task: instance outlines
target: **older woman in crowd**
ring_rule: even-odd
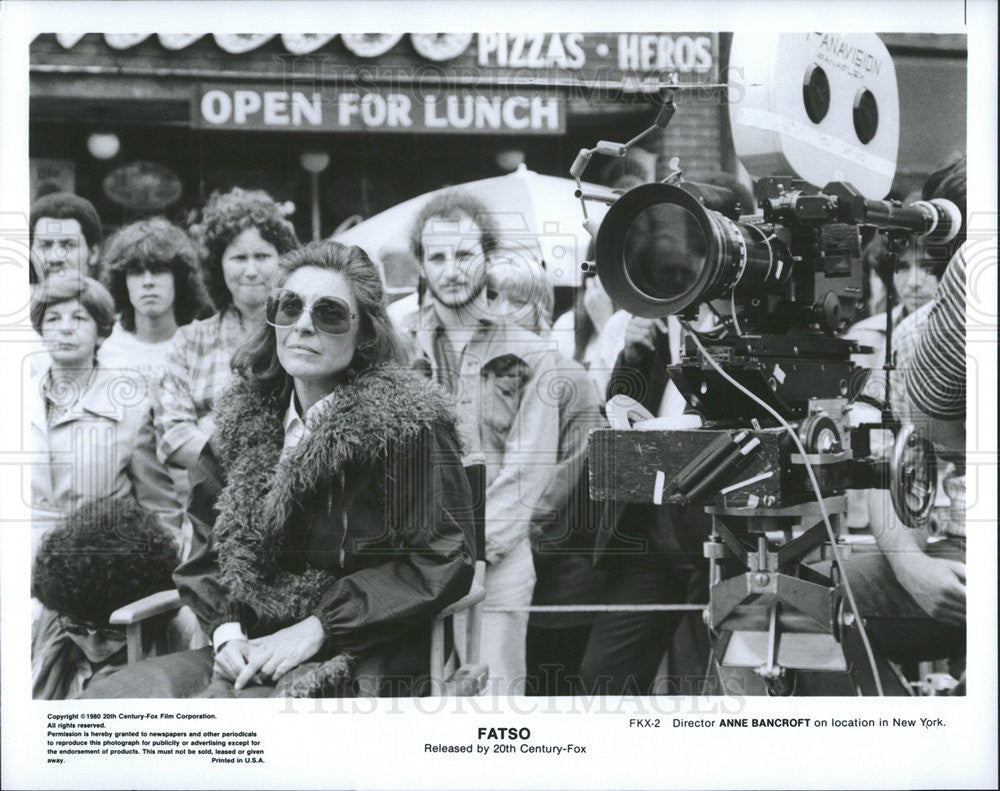
[[[386,314],[378,271],[362,249],[322,241],[285,255],[266,307],[266,322],[233,361],[237,372],[233,387],[219,400],[216,433],[193,472],[191,512],[196,524],[193,556],[174,574],[183,599],[196,613],[215,648],[137,664],[140,677],[166,679],[167,689],[129,679],[129,697],[138,687],[150,695],[260,696],[350,694],[351,667],[361,675],[394,680],[396,688],[378,690],[383,694],[417,694],[426,688],[432,620],[436,613],[468,592],[472,580],[474,547],[471,496],[462,466],[452,412],[443,393],[416,373],[402,369],[403,348]],[[92,690],[93,696],[121,694],[122,684]]]
[[[51,366],[42,374],[32,379],[26,402],[30,404],[33,449],[44,460],[32,465],[33,547],[56,519],[87,501],[108,496],[133,498],[157,514],[161,523],[179,537],[181,508],[171,479],[156,457],[147,386],[137,373],[109,370],[97,362],[97,349],[111,332],[114,320],[114,303],[108,291],[96,280],[68,275],[48,279],[36,290],[30,311],[33,328],[41,335],[51,357]]]
[[[199,232],[206,254],[204,273],[207,287],[218,313],[210,318],[194,322],[178,330],[166,362],[166,371],[156,397],[155,418],[160,458],[171,465],[186,468],[193,466],[212,432],[214,400],[230,382],[232,355],[241,342],[263,325],[264,304],[280,256],[298,245],[293,227],[283,216],[279,207],[267,193],[236,188],[226,194],[213,194],[204,210]]]
[[[179,562],[177,545],[152,515],[129,498],[105,498],[87,503],[75,510],[44,539],[32,570],[32,593],[45,607],[32,628],[32,692],[35,699],[64,699],[78,696],[88,685],[121,669],[126,659],[125,627],[110,625],[109,618],[116,609],[172,586],[171,575]],[[143,655],[155,656],[158,651],[174,651],[189,648],[198,627],[189,610],[182,616],[161,615],[144,632]]]

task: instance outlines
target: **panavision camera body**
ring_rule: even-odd
[[[694,326],[707,307],[718,321],[697,337],[710,362],[687,333],[684,356],[668,370],[673,383],[704,422],[686,445],[687,456],[715,432],[746,429],[762,450],[733,460],[729,474],[718,473],[692,500],[685,486],[667,486],[665,500],[747,506],[766,501],[777,506],[815,500],[802,471],[792,466],[792,442],[773,414],[795,423],[807,455],[823,455],[823,494],[889,485],[888,465],[868,458],[868,425],[849,430],[849,411],[871,372],[856,365],[851,356],[868,351],[842,336],[863,308],[862,228],[872,228],[885,236],[890,254],[909,237],[922,237],[927,243],[944,243],[955,236],[962,221],[955,205],[942,200],[905,205],[881,199],[891,187],[898,144],[898,100],[895,73],[889,53],[876,35],[806,33],[734,38],[730,58],[730,118],[735,150],[754,178],[759,214],[746,214],[736,195],[724,187],[667,179],[608,196],[610,206],[596,233],[596,269],[609,296],[631,313],[651,319],[675,315]],[[934,491],[927,469],[912,469],[914,462],[926,459],[927,445],[914,438],[909,473],[895,476],[910,487],[893,495],[907,524],[916,524],[929,513]],[[615,469],[625,478],[597,482],[611,491],[630,481],[634,491],[653,491],[658,471],[670,485],[677,470],[658,470],[636,479],[634,470]],[[755,482],[730,489],[741,470]],[[880,427],[895,428],[893,417],[884,411]],[[612,457],[619,457],[624,449],[609,448]],[[736,390],[723,373],[744,387]]]
[[[882,233],[890,258],[912,236],[943,245],[956,235],[962,222],[957,207],[944,200],[904,205],[884,199],[894,176],[899,129],[896,76],[888,51],[876,35],[806,33],[734,38],[730,55],[729,115],[736,152],[754,179],[759,214],[750,214],[730,189],[669,178],[624,192],[582,196],[611,204],[596,233],[596,269],[608,294],[630,313],[647,318],[679,317],[686,333],[682,356],[667,368],[671,380],[701,420],[700,428],[594,431],[590,446],[591,495],[598,500],[703,506],[713,517],[713,532],[706,546],[713,581],[706,620],[721,641],[716,647],[720,667],[749,668],[775,692],[793,688],[786,670],[843,674],[847,692],[880,686],[872,660],[866,683],[854,675],[843,628],[848,620],[837,566],[821,574],[815,564],[831,557],[830,545],[841,545],[839,531],[848,489],[889,488],[901,519],[912,527],[921,523],[933,505],[935,474],[931,447],[882,406],[881,419],[861,426],[850,415],[869,373],[852,362],[852,355],[872,351],[842,337],[863,307],[862,228]],[[893,460],[872,458],[868,440],[874,427],[898,433]],[[571,172],[578,178],[591,153],[623,153],[627,147],[601,142],[592,152],[582,151]],[[671,85],[655,125],[665,126],[673,112]]]

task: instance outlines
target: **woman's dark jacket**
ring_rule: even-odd
[[[362,657],[389,648],[415,629],[424,635],[435,613],[468,593],[473,575],[474,539],[471,495],[461,462],[451,409],[445,397],[434,385],[409,372],[376,368],[341,386],[307,415],[308,435],[284,454],[284,417],[289,404],[289,392],[270,393],[254,380],[239,378],[217,406],[216,431],[192,475],[192,493],[189,511],[194,529],[192,555],[173,575],[183,600],[194,610],[209,637],[221,623],[238,620],[252,639],[317,615],[328,638],[322,654],[347,653]]]

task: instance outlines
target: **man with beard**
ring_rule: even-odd
[[[425,296],[420,310],[404,326],[415,346],[416,365],[424,367],[455,399],[458,427],[468,461],[485,460],[487,470],[485,550],[487,565],[481,654],[489,667],[491,694],[524,694],[526,637],[529,612],[516,610],[530,606],[535,580],[528,526],[541,502],[556,464],[559,445],[559,401],[550,394],[562,385],[552,344],[489,310],[486,289],[487,268],[499,251],[499,239],[488,209],[470,194],[450,190],[431,200],[418,215],[411,229],[411,248],[420,265]]]

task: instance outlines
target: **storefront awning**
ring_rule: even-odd
[[[569,88],[583,86],[626,93],[649,92],[675,75],[680,82],[704,84],[718,80],[718,33],[480,33],[254,34],[44,34],[36,37],[31,48],[32,74],[108,74],[157,77],[308,79],[339,80],[352,77],[379,83],[393,82],[504,85]]]

